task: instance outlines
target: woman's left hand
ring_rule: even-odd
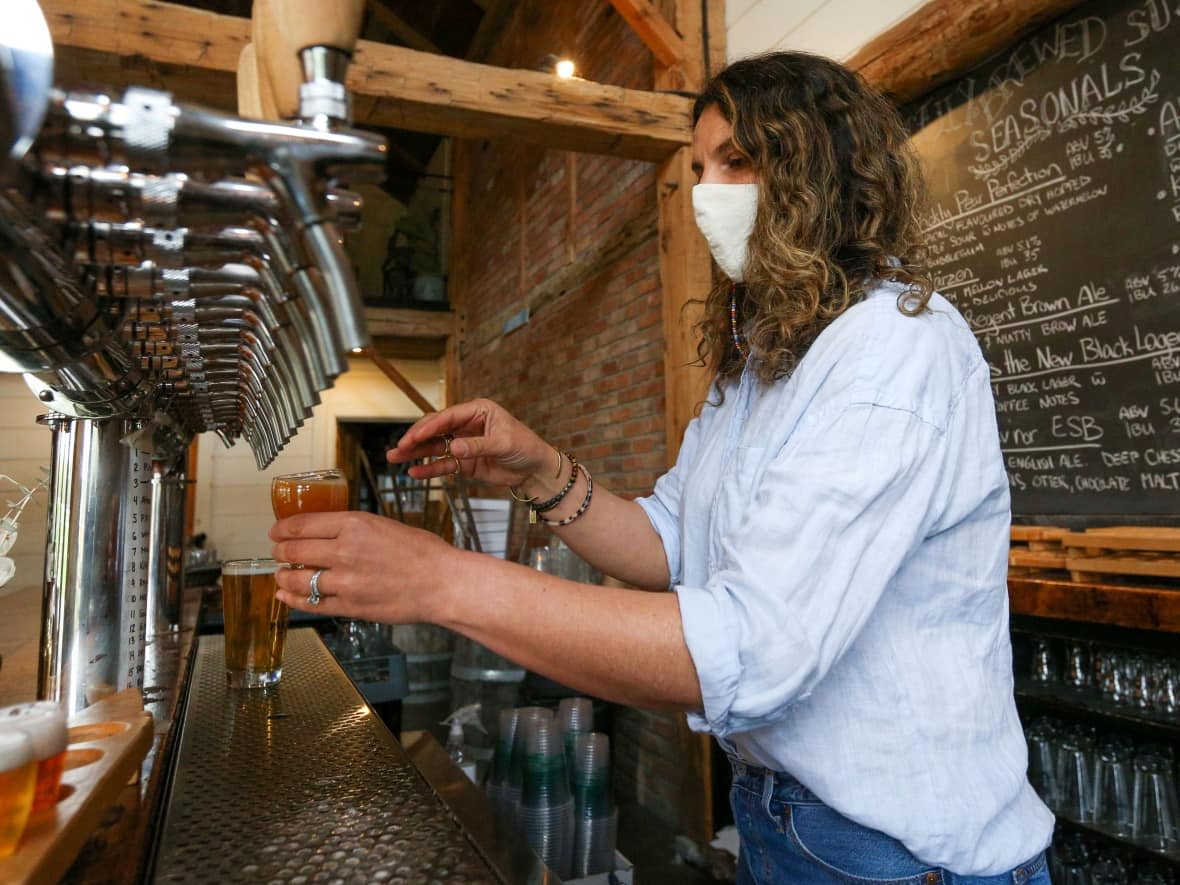
[[[417,623],[430,621],[431,603],[446,571],[442,561],[461,552],[435,535],[374,514],[355,512],[304,513],[276,522],[269,533],[274,543],[272,557],[281,562],[302,564],[297,568],[280,568],[277,573],[278,599],[293,608],[325,615],[394,623]],[[318,571],[319,604],[311,604],[311,578]]]

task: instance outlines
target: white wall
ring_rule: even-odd
[[[270,480],[272,475],[335,466],[337,422],[359,420],[412,421],[422,416],[417,407],[367,359],[351,359],[349,371],[336,380],[335,387],[322,393],[322,402],[266,471],[259,471],[249,446],[243,440],[228,449],[215,434],[204,434],[199,438],[194,532],[208,534],[208,545],[214,547],[222,559],[267,555],[271,546],[266,534],[274,521],[270,503]],[[393,360],[395,365],[428,401],[441,408],[445,403],[444,365],[442,360]]]
[[[727,54],[730,61],[767,50],[782,49],[806,51],[844,61],[872,39],[909,15],[924,4],[926,0],[726,0]]]

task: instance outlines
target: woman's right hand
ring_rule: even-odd
[[[476,399],[424,416],[404,434],[396,447],[386,452],[389,463],[399,463],[420,459],[435,459],[408,469],[412,478],[421,479],[452,475],[460,468],[463,476],[502,486],[517,487],[528,483],[531,478],[551,478],[561,467],[560,456],[554,448],[496,403],[487,399]],[[449,452],[453,457],[443,457],[447,451],[445,435],[452,437]]]

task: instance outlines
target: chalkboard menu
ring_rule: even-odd
[[[931,206],[925,223],[936,287],[956,304],[973,329],[989,363],[1015,515],[1071,514],[1085,518],[1180,515],[1180,4],[1175,0],[1085,3],[953,83],[915,102],[905,110],[930,183]]]

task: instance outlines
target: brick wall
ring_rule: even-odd
[[[451,259],[451,272],[459,286],[451,293],[464,322],[457,399],[485,396],[495,399],[554,444],[575,452],[599,481],[620,494],[648,493],[665,464],[662,312],[656,222],[656,169],[652,164],[586,154],[569,154],[502,139],[468,143],[456,152],[456,201],[464,201]],[[609,4],[562,0],[523,0],[488,63],[531,69],[549,52],[574,57],[581,77],[613,85],[650,90],[654,81],[651,55]],[[678,803],[684,769],[676,742],[676,717],[620,708],[612,719],[616,792],[621,801],[642,803],[672,827],[682,827]],[[521,328],[504,335],[503,324],[579,260],[588,266],[560,295],[541,305]],[[629,248],[609,263],[588,259],[638,218],[640,234],[628,240]]]

